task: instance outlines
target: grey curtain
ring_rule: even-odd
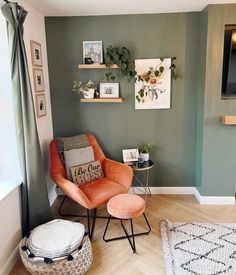
[[[24,236],[27,233],[36,226],[52,219],[47,193],[45,175],[36,125],[33,101],[29,76],[26,53],[23,38],[23,24],[27,15],[27,11],[16,3],[7,3],[2,8],[2,13],[6,19],[11,60],[11,71],[14,112],[16,124],[20,162],[23,180],[21,192],[22,202],[22,230]]]

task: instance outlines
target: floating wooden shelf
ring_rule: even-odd
[[[236,125],[236,115],[225,115],[227,116],[222,116],[222,124],[229,125]]]
[[[80,69],[118,69],[118,66],[115,64],[109,65],[111,66],[106,66],[106,64],[79,64],[78,67]]]
[[[81,98],[81,102],[86,103],[120,103],[124,100],[121,98],[90,98],[92,99],[86,98]]]

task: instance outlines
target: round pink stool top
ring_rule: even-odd
[[[136,195],[130,194],[120,194],[113,197],[108,201],[107,208],[108,213],[112,216],[121,219],[131,219],[139,216],[143,214],[145,210],[146,204],[144,200],[140,197]]]

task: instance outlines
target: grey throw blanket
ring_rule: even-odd
[[[69,137],[64,138],[60,137],[55,138],[55,140],[57,144],[57,149],[61,160],[63,165],[65,166],[64,151],[68,151],[69,150],[82,148],[87,147],[90,145],[87,137],[85,134],[82,134],[80,135]]]

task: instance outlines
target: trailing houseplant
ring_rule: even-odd
[[[80,82],[74,81],[74,82],[72,90],[73,91],[79,94],[84,94],[82,95],[86,98],[93,98],[94,96],[95,89],[95,85],[93,81],[90,78],[87,82],[79,81]]]
[[[150,143],[144,143],[146,144],[141,144],[143,145],[139,146],[139,152],[141,159],[142,157],[144,161],[148,161],[149,159],[149,154],[156,150],[156,146],[154,144]]]
[[[165,92],[165,89],[160,89],[160,85],[162,82],[163,74],[165,73],[166,69],[164,65],[165,58],[161,57],[163,58],[160,58],[160,63],[155,66],[150,66],[147,70],[147,71],[141,74],[136,74],[135,78],[135,82],[136,81],[142,82],[142,85],[136,95],[136,100],[137,100],[139,104],[141,101],[143,104],[148,97],[151,101],[158,99],[159,93],[161,94]],[[175,63],[176,57],[175,57],[171,59],[171,64],[169,68],[171,74],[171,78],[175,80],[179,77],[178,76]]]
[[[116,64],[120,70],[123,76],[129,81],[135,76],[134,69],[133,70],[134,64],[134,63],[131,57],[130,51],[128,48],[124,47],[117,47],[109,46],[105,51],[105,59],[107,67],[109,68],[111,65]]]
[[[105,74],[104,76],[108,83],[109,82],[116,80],[115,79],[115,75],[111,72],[110,71],[106,73]]]

